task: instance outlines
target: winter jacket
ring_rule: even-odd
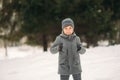
[[[60,35],[56,37],[56,39],[50,49],[51,53],[55,54],[55,53],[59,52],[59,59],[58,74],[64,75],[75,74],[81,73],[80,72],[82,71],[81,67],[80,58],[79,52],[80,54],[84,54],[86,50],[85,49],[81,44],[80,39],[75,33],[69,36],[66,35],[62,33],[61,35],[60,33]],[[62,43],[62,47],[63,46],[61,51],[59,51],[59,47]],[[78,51],[78,46],[80,46],[80,48]]]

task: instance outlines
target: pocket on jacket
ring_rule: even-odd
[[[75,65],[79,65],[80,63],[79,53],[78,55],[77,53],[74,57],[74,63]]]
[[[59,60],[59,64],[61,65],[65,65],[66,64],[66,60],[67,59],[63,58]]]
[[[68,64],[67,66],[66,62],[65,60],[62,64],[62,61],[59,65],[60,70],[62,70],[67,71],[68,69]]]

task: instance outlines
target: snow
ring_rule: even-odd
[[[58,63],[58,54],[51,54],[49,51],[44,53],[40,47],[22,46],[17,46],[19,47],[9,47],[8,50],[8,57],[6,57],[4,53],[5,53],[4,48],[0,48],[0,80],[60,80],[59,77],[58,73],[57,75]],[[115,46],[110,46],[104,47],[106,46],[91,48],[87,49],[87,50],[86,54],[82,55],[81,56],[82,74],[82,80],[120,80],[120,45],[113,45]],[[73,76],[70,76],[70,80],[73,80],[72,77]]]

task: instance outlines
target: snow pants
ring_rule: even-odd
[[[72,74],[73,80],[81,80],[81,73],[77,74]],[[71,75],[60,75],[60,80],[69,80],[69,76]]]

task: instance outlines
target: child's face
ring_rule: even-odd
[[[68,26],[64,28],[63,29],[64,34],[69,35],[71,35],[72,34],[74,30],[72,26]]]

